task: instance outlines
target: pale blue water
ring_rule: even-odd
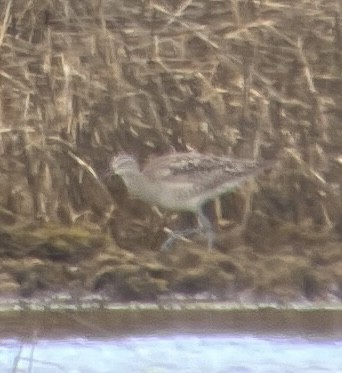
[[[342,340],[325,337],[298,337],[291,335],[267,335],[263,336],[244,334],[215,334],[211,335],[199,334],[153,335],[125,337],[98,340],[78,338],[53,340],[42,339],[32,343],[23,343],[15,339],[6,339],[0,340],[0,372],[41,373],[58,373],[62,372],[75,373],[175,373],[211,373],[258,372],[262,373],[333,372],[342,372]]]

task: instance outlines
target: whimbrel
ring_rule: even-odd
[[[153,158],[141,169],[134,157],[123,152],[111,160],[111,167],[115,174],[121,176],[130,194],[152,205],[156,205],[169,210],[180,211],[190,211],[197,215],[200,226],[207,236],[209,249],[213,248],[214,234],[212,225],[203,212],[203,207],[207,201],[212,200],[240,185],[243,181],[256,175],[265,169],[270,168],[274,161],[259,161],[240,159],[235,159],[225,156],[219,156],[190,152],[186,153],[173,153]],[[174,234],[164,243],[163,248],[167,247],[178,236]],[[181,232],[184,233],[193,232],[194,230]]]

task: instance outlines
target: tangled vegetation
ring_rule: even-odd
[[[117,283],[115,293],[124,287],[126,277],[131,279],[129,293],[133,298],[142,292],[147,297],[169,291],[210,291],[217,288],[222,293],[253,287],[258,295],[285,283],[294,284],[310,298],[331,286],[342,296],[341,270],[342,202],[342,8],[340,0],[296,1],[216,0],[96,0],[0,0],[0,62],[0,229],[2,262],[0,272],[25,294],[32,294],[12,260],[35,259],[33,266],[41,268],[47,259],[53,262],[80,260],[80,247],[87,247],[83,271],[98,270],[95,277],[83,273],[88,289],[101,289],[111,283]],[[247,188],[221,199],[221,204],[211,211],[218,217],[219,231],[229,231],[218,245],[222,273],[219,277],[208,263],[207,253],[192,252],[192,245],[177,263],[171,257],[159,259],[158,247],[164,235],[163,226],[175,224],[172,217],[157,215],[145,205],[128,199],[120,180],[108,175],[109,160],[117,152],[123,150],[134,154],[142,161],[151,154],[161,154],[172,150],[184,151],[192,148],[204,152],[233,155],[237,157],[279,159],[279,165],[261,181],[257,192]],[[174,268],[189,268],[188,256],[199,263],[184,277]],[[284,256],[274,258],[274,264],[283,268],[277,279],[268,263],[277,252]],[[223,220],[233,221],[236,229],[224,228]],[[40,287],[50,290],[52,278]],[[80,239],[80,245],[70,238],[74,232]],[[95,269],[88,263],[90,250]],[[299,255],[304,262],[288,258]],[[67,279],[80,278],[68,272]],[[42,246],[51,246],[52,250],[43,250]],[[59,266],[60,276],[67,276]],[[226,261],[228,252],[233,263]],[[169,268],[178,273],[172,277]]]

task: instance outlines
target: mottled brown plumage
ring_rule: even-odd
[[[213,243],[213,236],[211,224],[202,211],[203,205],[209,200],[214,199],[226,192],[235,188],[245,180],[261,172],[266,168],[270,168],[274,162],[268,161],[258,161],[238,159],[202,154],[195,152],[175,153],[153,158],[141,169],[135,159],[127,154],[121,154],[113,158],[111,165],[113,171],[122,177],[129,191],[133,195],[146,202],[176,211],[192,211],[198,215],[199,221],[208,236],[209,248]]]

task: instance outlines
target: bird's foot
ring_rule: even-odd
[[[186,237],[193,234],[198,233],[200,230],[197,228],[192,228],[194,229],[189,229],[181,231],[178,231],[174,232],[168,229],[167,228],[167,233],[171,236],[162,244],[161,249],[161,251],[165,251],[170,249],[172,246],[175,240],[177,239],[181,240],[185,242],[190,242],[192,241],[186,238]]]

